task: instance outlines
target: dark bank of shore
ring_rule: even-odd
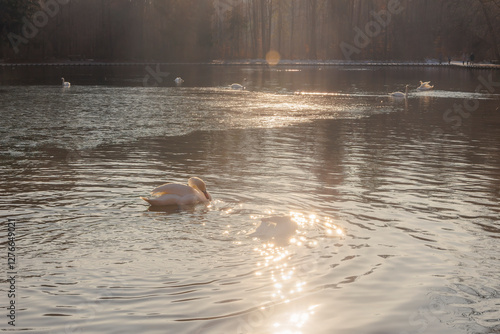
[[[436,61],[418,62],[414,61],[341,61],[337,60],[321,61],[299,60],[281,60],[274,66],[381,66],[428,67],[454,67],[474,69],[500,69],[500,64],[486,63],[482,63],[464,64],[460,61],[444,62],[440,63]],[[0,62],[0,66],[5,67],[30,66],[137,66],[160,65],[251,65],[264,66],[269,64],[265,59],[257,59],[255,60],[216,60],[208,62],[190,63],[174,62],[176,63],[150,62],[109,62],[89,60],[75,61],[36,62]]]

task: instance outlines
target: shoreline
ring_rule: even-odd
[[[110,62],[99,62],[90,60],[84,61],[39,62],[11,63],[0,62],[0,67],[37,67],[54,66],[58,67],[85,66],[101,67],[102,66],[141,66],[162,65],[166,66],[179,65],[202,65],[225,66],[275,66],[279,67],[294,66],[311,66],[352,67],[358,66],[371,67],[448,67],[472,69],[487,69],[500,70],[500,64],[486,63],[464,64],[460,61],[453,61],[449,64],[446,62],[441,63],[435,62],[420,62],[406,61],[402,62],[396,61],[339,61],[331,60],[333,61],[285,60],[281,60],[277,65],[269,65],[264,59],[257,59],[255,60],[226,61],[220,60],[216,60],[209,62]]]

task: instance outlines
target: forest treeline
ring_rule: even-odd
[[[477,59],[500,59],[500,0],[240,0],[0,0],[0,60],[32,60],[91,59],[107,61],[137,61],[188,62],[218,59],[249,59],[264,58],[271,49],[283,59],[350,59],[423,60],[427,58],[457,58],[474,53]]]

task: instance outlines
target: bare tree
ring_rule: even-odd
[[[500,47],[499,45],[500,41],[498,40],[497,31],[493,25],[492,21],[491,20],[489,11],[488,4],[493,4],[500,8],[500,2],[499,2],[492,0],[477,0],[480,4],[483,12],[488,29],[490,36],[494,52],[497,60],[500,60]],[[498,16],[498,11],[496,12],[497,16]]]

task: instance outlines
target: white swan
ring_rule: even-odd
[[[237,83],[233,83],[230,87],[232,88],[230,89],[239,90],[243,90],[246,88],[242,85]]]
[[[182,205],[188,205],[200,203],[205,203],[211,201],[212,199],[211,195],[207,192],[205,182],[201,179],[197,177],[193,177],[188,179],[188,185],[173,183],[168,183],[155,188],[151,193],[154,197],[150,198],[140,197],[152,206]]]
[[[174,80],[176,84],[180,84],[184,82],[184,80],[180,77],[178,77]]]
[[[61,78],[62,82],[62,86],[65,87],[70,87],[71,83],[70,85],[70,82],[66,82],[64,78]]]
[[[430,81],[426,82],[420,81],[420,86],[416,89],[420,91],[430,90],[434,88],[434,86],[432,85],[430,85]]]
[[[388,94],[392,97],[403,98],[407,98],[408,96],[408,89],[409,85],[406,85],[406,88],[405,93],[399,92],[395,92]]]
[[[254,231],[248,234],[248,235],[252,237],[256,237],[265,240],[274,239],[278,241],[285,241],[287,242],[289,238],[295,234],[298,227],[298,223],[289,217],[285,216],[275,216],[277,217],[263,218]]]

